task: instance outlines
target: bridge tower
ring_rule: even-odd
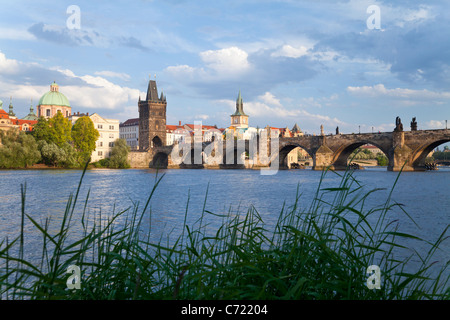
[[[138,108],[139,110],[139,151],[148,151],[152,148],[166,145],[166,111],[167,103],[166,98],[163,93],[158,97],[157,85],[155,80],[150,80],[148,86],[147,95],[145,100],[141,100],[139,96]]]

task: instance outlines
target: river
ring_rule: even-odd
[[[151,210],[151,229],[153,240],[158,241],[162,234],[179,234],[187,211],[187,223],[192,226],[199,218],[205,203],[205,210],[216,214],[237,213],[245,213],[252,204],[269,228],[276,222],[284,203],[287,206],[293,205],[298,189],[302,195],[300,199],[300,207],[308,208],[317,188],[322,172],[307,170],[282,170],[273,175],[261,175],[259,170],[231,170],[179,169],[160,171],[158,175],[165,173],[150,202]],[[26,184],[26,200],[25,212],[42,224],[46,217],[51,217],[51,234],[56,232],[70,194],[75,194],[82,171],[56,169],[52,170],[0,170],[0,241],[6,238],[14,239],[20,231],[21,211],[21,185]],[[392,200],[404,205],[405,210],[415,221],[417,226],[403,213],[398,209],[393,212],[389,219],[398,219],[400,231],[434,242],[449,223],[450,211],[450,169],[442,166],[439,170],[423,172],[405,172],[401,174],[393,193]],[[156,171],[133,169],[122,170],[102,169],[93,169],[86,172],[80,192],[78,207],[74,220],[79,219],[88,192],[90,192],[87,210],[90,216],[97,215],[101,212],[103,217],[127,208],[138,202],[142,210],[155,182]],[[376,188],[386,188],[370,196],[366,206],[379,205],[383,204],[399,173],[387,171],[385,167],[369,167],[365,170],[355,171],[354,175],[367,191]],[[28,220],[25,224],[25,231],[28,241],[25,250],[27,255],[31,257],[41,248],[34,248],[38,236],[34,226]],[[444,263],[450,259],[449,241],[445,241],[436,255],[437,260]],[[323,187],[338,187],[341,177],[329,171],[323,181]],[[419,242],[406,242],[406,246],[423,254],[427,247]],[[208,214],[212,230],[219,225],[220,219]],[[144,218],[144,224],[150,224],[150,219]]]

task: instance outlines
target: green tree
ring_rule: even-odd
[[[387,166],[389,163],[388,159],[384,154],[380,153],[378,153],[376,157],[378,167],[379,166]]]
[[[25,168],[39,162],[41,158],[41,153],[39,152],[37,143],[34,137],[23,132],[19,132],[16,130],[10,130],[6,132],[0,130],[0,138],[3,145],[0,149],[0,168]]]
[[[96,142],[100,135],[97,129],[95,129],[94,124],[91,119],[87,116],[83,116],[76,121],[72,128],[72,137],[74,145],[78,152],[80,152],[82,159],[87,160],[96,147]]]
[[[61,112],[57,112],[53,117],[49,119],[50,132],[52,137],[52,141],[59,147],[64,146],[66,142],[72,141],[71,130],[72,132],[72,127],[71,123],[68,119],[63,116]]]
[[[42,160],[45,164],[57,167],[74,168],[78,168],[82,166],[79,154],[70,143],[66,142],[62,147],[57,146],[56,144],[52,142],[48,143],[41,139],[38,143],[38,147],[40,151],[42,156]]]
[[[126,144],[126,140],[122,139],[116,139],[114,143],[114,146],[111,151],[110,157],[108,162],[108,166],[111,168],[129,168],[130,166],[128,162],[128,154],[130,150],[130,147]]]
[[[66,159],[66,154],[64,150],[56,145],[54,142],[48,143],[43,140],[42,140],[40,144],[42,158],[45,164],[54,166],[56,167]]]
[[[54,138],[51,131],[50,125],[48,120],[42,116],[38,118],[38,122],[34,125],[33,129],[32,134],[35,137],[36,141],[44,140],[48,143],[54,142]]]

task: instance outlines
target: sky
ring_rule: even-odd
[[[148,81],[156,79],[159,92],[163,91],[167,99],[167,124],[192,123],[199,121],[206,125],[216,125],[220,128],[228,127],[240,90],[244,101],[244,110],[249,116],[249,125],[255,127],[293,127],[296,122],[305,133],[318,134],[322,124],[326,133],[334,133],[337,126],[341,133],[392,131],[398,115],[407,131],[412,118],[416,117],[419,129],[443,129],[450,117],[450,1],[365,1],[242,0],[212,1],[195,0],[67,1],[8,1],[0,0],[0,97],[6,110],[11,100],[18,118],[27,116],[31,103],[35,108],[40,97],[50,90],[50,85],[54,80],[71,103],[72,112],[95,112],[106,118],[125,120],[138,117],[138,100],[145,97]]]

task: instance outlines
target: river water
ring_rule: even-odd
[[[309,170],[282,170],[273,175],[261,175],[260,170],[230,170],[180,169],[159,171],[158,176],[164,175],[150,202],[151,218],[144,218],[144,225],[151,224],[152,240],[159,241],[164,234],[176,235],[180,233],[186,216],[188,225],[193,225],[200,218],[203,208],[216,214],[245,213],[252,204],[268,228],[275,224],[283,206],[293,205],[298,190],[301,194],[300,207],[308,208],[319,184],[322,172]],[[75,194],[82,172],[78,170],[53,170],[0,170],[0,241],[6,238],[14,239],[20,231],[21,211],[21,185],[26,184],[25,212],[42,224],[46,217],[51,217],[50,233],[55,233],[61,220],[70,194]],[[400,231],[411,234],[432,242],[436,241],[450,220],[450,169],[442,166],[439,170],[424,172],[405,172],[400,175],[391,199],[404,205],[404,209],[415,220],[415,225],[401,210],[394,210],[390,219],[398,220]],[[79,219],[84,206],[84,201],[89,191],[89,199],[86,211],[92,216],[100,214],[105,217],[138,203],[142,209],[153,187],[158,173],[154,170],[129,169],[125,170],[93,169],[86,172],[80,191],[79,201],[74,220]],[[387,189],[373,194],[368,198],[366,207],[383,205],[399,173],[387,171],[385,167],[369,167],[365,170],[355,171],[354,175],[366,191],[376,188]],[[25,250],[27,255],[31,257],[41,250],[34,247],[38,237],[34,226],[28,220],[25,224],[25,231],[28,241]],[[436,260],[444,263],[450,259],[449,241],[445,241],[436,255]],[[328,172],[323,180],[323,187],[337,187],[341,179],[338,175]],[[405,243],[408,248],[416,250],[420,254],[424,254],[427,247],[423,243],[411,241]],[[213,215],[208,215],[212,230],[220,224],[221,220]]]

